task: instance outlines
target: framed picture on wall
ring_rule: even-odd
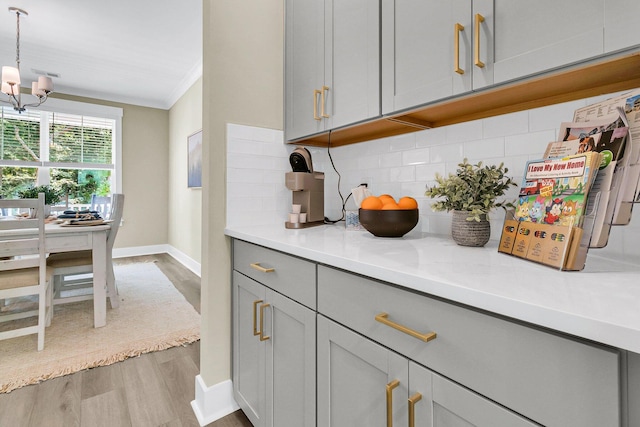
[[[200,188],[202,185],[202,129],[188,136],[188,188]]]

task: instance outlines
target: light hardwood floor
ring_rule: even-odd
[[[147,354],[108,366],[91,369],[18,389],[8,394],[0,394],[0,427],[69,427],[73,426],[90,427],[159,427],[174,427],[199,426],[190,404],[194,397],[195,378],[199,371],[199,341],[190,345]],[[154,255],[113,260],[117,264],[140,262],[155,262],[174,285],[196,309],[200,312],[200,278],[167,254]],[[240,410],[209,425],[209,427],[251,427],[250,423]]]

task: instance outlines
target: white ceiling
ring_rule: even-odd
[[[39,70],[60,75],[53,78],[55,92],[165,109],[169,109],[202,74],[202,0],[0,0],[0,65],[15,66],[16,52],[16,16],[7,9],[12,6],[26,10],[29,15],[20,17],[20,63],[22,86],[30,88],[37,75],[31,70]]]

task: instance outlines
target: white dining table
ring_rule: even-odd
[[[51,223],[45,225],[45,244],[47,253],[54,253],[87,250],[92,250],[93,278],[93,284],[94,328],[106,326],[107,273],[107,254],[106,245],[107,235],[110,228],[109,224],[105,224],[90,226],[66,226],[62,224]],[[37,229],[11,229],[9,230],[0,230],[0,239],[5,240],[18,235],[37,234]]]

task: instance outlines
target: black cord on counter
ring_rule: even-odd
[[[340,219],[335,220],[331,220],[327,217],[324,218],[324,223],[329,224],[334,224],[341,221],[345,220],[346,211],[345,207],[347,202],[351,196],[351,194],[345,199],[342,194],[340,188],[341,176],[334,164],[330,150],[330,146],[331,136],[332,131],[330,130],[329,132],[327,150],[328,156],[330,160],[332,166],[338,177],[338,183],[337,187],[338,193],[342,201],[342,215]]]

